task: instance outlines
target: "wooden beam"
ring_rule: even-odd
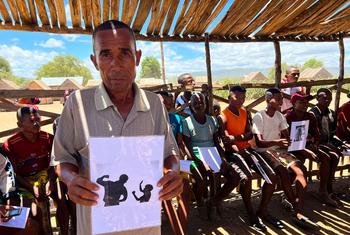
[[[189,4],[191,4],[187,12],[186,11],[187,7],[185,10],[185,3],[182,9],[181,14],[186,12],[182,18],[181,19],[179,18],[177,22],[174,30],[174,34],[176,35],[180,35],[181,33],[188,24],[192,19],[193,15],[194,16],[199,4],[200,4],[199,0],[194,0]],[[187,2],[188,4],[188,1],[184,2],[186,3]]]
[[[80,4],[80,0],[71,0],[69,1],[70,11],[72,23],[73,28],[77,28],[77,29],[81,28],[81,19]]]
[[[210,52],[209,37],[207,33],[205,35],[205,44],[206,58],[207,76],[208,80],[209,96],[209,113],[212,114],[213,112],[213,89],[212,80],[211,63]]]
[[[38,98],[45,97],[63,97],[64,91],[65,90],[0,90],[0,97],[5,98],[25,98],[40,97]]]
[[[119,13],[120,1],[118,0],[111,0],[111,19],[113,19],[118,20],[119,18]]]
[[[165,24],[162,30],[161,35],[168,35],[170,29],[177,9],[180,2],[181,1],[172,1],[169,7],[168,13],[166,19]]]
[[[103,8],[102,11],[103,21],[106,21],[110,19],[110,8],[111,4],[110,0],[103,0],[103,5],[102,3]]]
[[[342,84],[344,79],[344,68],[345,54],[344,43],[343,38],[340,38],[339,41],[339,73],[336,96],[335,97],[335,109],[336,113],[339,107]]]
[[[148,0],[140,0],[138,11],[133,24],[132,27],[135,32],[140,32],[150,12],[152,6],[152,2]]]
[[[274,44],[275,54],[275,85],[276,87],[280,87],[281,79],[281,72],[282,74],[281,67],[281,56],[280,43],[278,41],[274,41],[273,44]]]
[[[85,28],[92,28],[92,22],[91,5],[91,0],[81,0],[81,10],[84,22]]]
[[[64,0],[55,0],[56,4],[57,11],[58,15],[59,25],[60,23],[60,28],[67,28],[67,24],[66,13],[65,9]],[[34,0],[30,0],[32,1]]]
[[[40,19],[43,25],[48,26],[50,25],[50,23],[48,15],[46,9],[44,0],[35,0],[35,1],[37,8]]]
[[[153,1],[151,13],[151,18],[150,22],[147,27],[147,35],[152,35],[155,27],[158,15],[160,11],[161,0],[157,0]]]
[[[26,5],[26,2],[23,0],[16,0],[17,9],[18,9],[21,19],[22,23],[28,24],[31,23],[31,20],[28,9]]]
[[[94,27],[97,27],[101,22],[101,15],[100,0],[93,0],[91,1],[92,9],[92,14]]]
[[[15,24],[20,24],[20,19],[19,14],[17,10],[16,5],[14,0],[7,0],[8,5],[10,9],[12,17],[14,20]]]
[[[6,24],[7,23],[12,23],[12,20],[8,11],[3,1],[4,0],[0,0],[0,12]]]
[[[165,71],[165,66],[164,55],[163,42],[160,42],[161,56],[162,72],[162,79],[164,84],[166,84]]]
[[[1,138],[12,135],[13,134],[14,134],[20,130],[19,128],[16,128],[8,130],[4,131],[1,131],[0,134],[0,138]],[[41,126],[43,126],[48,125],[53,123],[55,119],[53,118],[51,118],[40,122]]]
[[[52,27],[53,27],[57,26],[58,28],[58,23],[57,12],[55,2],[54,0],[46,0],[49,10],[51,19],[51,23]]]

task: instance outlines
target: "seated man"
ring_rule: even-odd
[[[194,163],[194,169],[199,169],[199,174],[193,174],[196,181],[197,188],[196,192],[196,198],[198,203],[201,204],[208,184],[207,179],[208,177],[214,179],[211,171],[208,167],[204,165],[200,158],[198,147],[216,147],[221,156],[224,154],[219,143],[218,134],[218,125],[216,119],[213,117],[205,114],[205,98],[203,94],[198,93],[191,96],[191,106],[193,111],[192,115],[186,118],[183,122],[183,139],[186,146]],[[224,186],[218,190],[208,203],[208,216],[210,220],[212,215],[211,212],[216,209],[219,214],[221,213],[220,208],[222,200],[239,184],[239,176],[237,172],[223,160],[221,167],[220,172],[226,179]],[[211,193],[215,192],[215,186],[211,185]]]
[[[263,218],[269,222],[273,222],[273,225],[279,228],[283,228],[282,223],[277,219],[267,214],[267,206],[275,189],[276,180],[276,176],[273,170],[267,164],[258,153],[253,150],[248,142],[253,136],[251,129],[250,113],[243,107],[246,91],[244,87],[238,86],[234,86],[230,88],[229,101],[229,106],[223,110],[218,119],[223,128],[222,137],[227,152],[229,156],[229,161],[235,168],[239,169],[241,178],[241,192],[244,204],[247,210],[251,226],[257,229],[266,231],[266,228],[259,218]],[[252,174],[251,169],[253,169],[259,174],[261,174],[257,166],[254,162],[255,158],[271,181],[270,183],[265,182],[262,191],[262,197],[260,205],[256,215],[254,212],[251,202],[252,187],[251,182]]]
[[[299,76],[300,76],[300,72],[298,68],[296,67],[289,67],[286,71],[285,77],[283,78],[281,82],[284,83],[291,83],[298,82]],[[308,94],[310,93],[310,89],[309,87],[307,91],[305,88],[306,87],[292,87],[288,88],[282,89],[282,93],[283,92],[291,96],[296,93],[303,94]],[[283,103],[281,107],[282,114],[283,113],[284,113],[293,106],[288,98],[283,98]]]
[[[266,91],[265,97],[267,104],[267,108],[256,113],[253,119],[253,132],[256,140],[257,150],[279,176],[281,180],[281,185],[288,200],[292,205],[294,211],[293,220],[298,226],[309,228],[314,228],[317,226],[313,222],[302,214],[302,210],[304,203],[304,198],[307,185],[307,181],[305,175],[305,168],[301,162],[292,155],[287,152],[287,148],[289,144],[289,134],[287,121],[279,111],[282,104],[282,96],[281,91],[277,88],[271,88]],[[295,181],[296,189],[296,196],[292,188],[291,182]],[[285,169],[287,168],[293,176],[291,180]]]
[[[292,152],[298,159],[304,162],[306,158],[312,161],[319,163],[320,173],[320,182],[319,193],[318,197],[322,202],[334,207],[338,206],[337,202],[331,198],[329,194],[332,193],[332,182],[334,178],[334,172],[331,171],[331,163],[338,161],[335,156],[326,152],[320,148],[320,133],[315,115],[312,113],[307,112],[307,105],[308,101],[312,99],[312,96],[306,95],[294,94],[291,99],[293,105],[293,109],[289,110],[286,114],[286,118],[290,127],[293,122],[298,121],[309,120],[309,125],[308,136],[306,145],[306,149]]]
[[[338,113],[337,121],[336,134],[340,139],[349,145],[350,143],[350,100],[344,104],[339,108]],[[350,98],[350,91],[348,94],[348,98]]]
[[[5,141],[2,149],[13,165],[19,187],[23,190],[22,196],[30,200],[32,204],[32,214],[41,226],[42,233],[46,233],[51,230],[48,215],[44,217],[43,212],[48,213],[48,211],[42,211],[48,209],[47,205],[48,197],[53,190],[57,178],[52,167],[49,167],[51,149],[52,147],[53,136],[47,132],[40,131],[40,116],[37,110],[32,107],[23,107],[17,110],[17,124],[20,129],[20,131]],[[59,204],[58,207],[65,207]]]
[[[183,73],[185,74],[181,74],[178,78],[178,84],[183,88],[190,89],[185,91],[184,91],[182,95],[180,94],[175,94],[175,100],[176,98],[175,104],[176,108],[177,108],[183,105],[189,101],[191,97],[192,94],[191,89],[192,91],[195,85],[195,81],[192,75],[188,73]],[[190,107],[186,107],[183,111],[186,115],[192,115]]]

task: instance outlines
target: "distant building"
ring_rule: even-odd
[[[10,80],[4,79],[0,79],[0,89],[3,90],[15,90],[20,88],[16,83]]]
[[[77,80],[70,78],[66,78],[68,79],[65,79],[63,83],[58,87],[58,90],[77,90],[83,88],[82,85],[81,85],[77,82],[75,81]]]
[[[150,78],[141,78],[137,80],[136,79],[136,83],[141,87],[149,87],[163,85],[163,81],[162,79]]]
[[[260,72],[253,72],[249,74],[243,78],[242,82],[244,83],[259,82],[263,82],[269,79],[262,73]]]
[[[86,85],[84,86],[87,87],[92,87],[97,86],[103,81],[101,79],[95,80],[97,79],[91,79],[89,80],[88,80]]]
[[[329,79],[333,77],[333,75],[327,70],[323,67],[319,67],[321,68],[314,68],[316,69],[309,68],[305,69],[300,75],[299,81],[307,80],[312,80],[325,79]]]
[[[24,89],[33,90],[51,90],[51,88],[45,84],[45,83],[40,80],[31,80],[24,88]],[[45,98],[40,98],[40,104],[51,104],[53,103],[53,99],[50,97],[43,97]]]
[[[52,89],[55,90],[59,89],[59,87],[67,80],[65,79],[69,79],[71,80],[75,82],[73,83],[79,84],[81,87],[83,82],[83,77],[79,76],[75,77],[44,77],[40,79],[42,81]]]

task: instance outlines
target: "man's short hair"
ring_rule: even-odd
[[[230,87],[229,93],[230,92],[237,92],[246,93],[246,89],[243,87],[239,85],[237,85]]]
[[[136,51],[136,39],[133,30],[126,24],[120,21],[116,20],[109,20],[105,21],[96,27],[94,28],[92,36],[93,40],[93,51],[95,51],[95,42],[96,34],[101,31],[107,30],[126,29],[130,32],[134,41],[135,49]]]
[[[286,75],[287,74],[291,73],[291,70],[294,69],[298,69],[299,71],[299,68],[295,66],[289,66],[286,71]]]
[[[178,76],[178,84],[184,84],[185,80],[186,75],[187,76],[191,76],[193,79],[193,76],[189,73],[184,73]]]
[[[21,121],[25,114],[26,115],[37,114],[38,112],[34,107],[28,106],[24,106],[26,107],[22,107],[17,110],[17,120],[20,121]]]
[[[317,91],[316,96],[318,97],[320,93],[324,92],[325,93],[332,94],[331,90],[328,88],[321,88]]]
[[[272,99],[272,97],[276,94],[280,94],[281,92],[281,90],[279,88],[275,87],[274,88],[270,88],[266,90],[265,94],[265,98],[266,100],[271,99]]]

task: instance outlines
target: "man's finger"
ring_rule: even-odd
[[[171,171],[166,174],[158,181],[157,186],[160,187],[167,183],[169,181],[170,181],[171,178],[177,175],[178,175],[178,173],[174,171]]]
[[[181,194],[183,190],[183,187],[181,186],[179,187],[178,187],[175,189],[159,197],[160,200],[169,200]]]
[[[80,176],[76,177],[72,182],[71,185],[75,185],[79,186],[83,188],[85,188],[91,191],[97,191],[99,188],[100,187],[96,184],[87,179]]]
[[[69,197],[74,203],[79,204],[85,206],[92,206],[97,204],[97,202],[96,201],[82,198],[78,195],[69,195]]]

